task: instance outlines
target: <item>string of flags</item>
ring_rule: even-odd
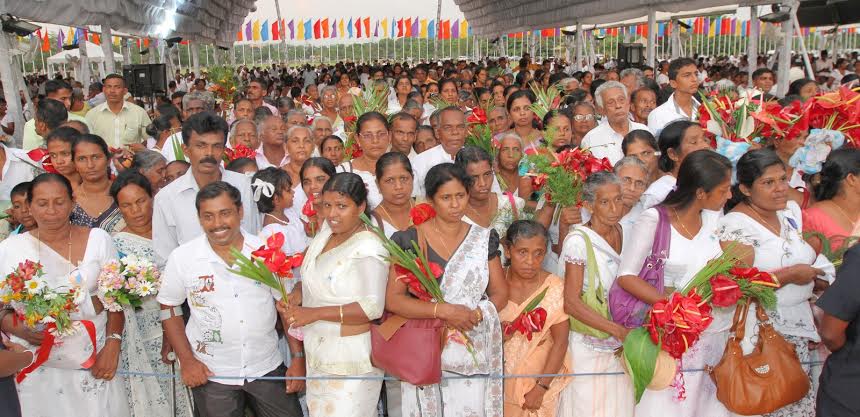
[[[391,38],[448,39],[464,39],[472,35],[472,29],[466,19],[442,19],[438,26],[435,19],[414,17],[377,19],[368,17],[351,18],[283,19],[254,19],[245,23],[236,35],[236,42],[260,42],[284,40],[351,39]]]

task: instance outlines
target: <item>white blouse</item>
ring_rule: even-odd
[[[725,215],[721,221],[719,232],[722,240],[735,241],[753,247],[755,257],[753,266],[763,271],[773,271],[799,264],[808,264],[825,271],[824,279],[832,283],[836,270],[824,255],[816,255],[815,251],[802,237],[802,221],[801,210],[796,202],[789,200],[786,208],[777,212],[781,228],[779,237],[745,213],[733,212]],[[802,285],[788,284],[776,290],[777,300],[776,312],[768,312],[775,329],[782,334],[807,338],[817,342],[820,338],[813,321],[812,310],[809,301],[813,295],[814,282]],[[756,324],[755,315],[750,315],[747,321],[748,329],[751,323]]]
[[[335,169],[339,172],[351,172],[360,176],[364,182],[367,189],[367,200],[370,211],[374,209],[381,203],[383,198],[379,190],[374,173],[369,172],[356,169],[350,161],[342,163]]]
[[[668,174],[659,178],[649,185],[645,192],[641,195],[639,203],[642,212],[643,211],[651,208],[662,202],[677,184],[677,179],[673,176]]]

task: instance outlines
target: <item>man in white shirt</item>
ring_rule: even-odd
[[[392,116],[391,121],[391,151],[399,152],[411,158],[417,156],[413,148],[417,133],[418,127],[418,121],[408,113],[400,112]]]
[[[243,229],[254,234],[259,232],[260,217],[253,201],[249,178],[243,174],[222,170],[221,163],[226,143],[227,127],[225,120],[210,112],[203,112],[190,117],[183,125],[183,151],[190,162],[191,167],[186,173],[163,188],[155,195],[153,213],[153,245],[155,250],[162,259],[166,259],[176,247],[200,236],[203,232],[193,209],[197,192],[207,184],[217,181],[225,181],[238,188],[241,192],[244,211],[242,223]]]
[[[68,111],[71,106],[72,87],[66,82],[62,80],[49,80],[44,85],[45,95],[46,99],[56,100],[64,105],[67,111],[67,120],[73,120],[82,122],[89,128],[92,126],[84,118]],[[45,146],[44,139],[41,135],[36,132],[35,125],[35,118],[32,118],[24,124],[23,149],[26,151]]]
[[[589,149],[596,158],[607,158],[613,165],[623,158],[621,144],[623,139],[630,131],[639,129],[648,130],[647,126],[629,120],[630,102],[625,85],[617,81],[609,81],[600,85],[595,91],[595,97],[598,107],[602,108],[607,122],[599,124],[585,135],[580,146],[585,149]]]
[[[265,117],[258,123],[257,132],[261,142],[261,152],[257,154],[256,161],[258,169],[261,170],[270,167],[275,167],[279,168],[285,165],[289,162],[289,156],[286,151],[285,141],[287,126],[282,117],[270,115]]]
[[[231,273],[234,260],[231,250],[240,250],[246,257],[263,243],[259,238],[242,230],[240,224],[243,214],[242,197],[238,189],[226,182],[216,181],[203,187],[194,199],[199,225],[205,233],[178,247],[169,256],[157,300],[161,305],[160,319],[167,339],[180,362],[182,381],[191,388],[197,410],[204,417],[230,417],[244,414],[244,404],[250,405],[257,417],[302,417],[296,393],[305,385],[302,381],[291,380],[286,383],[274,380],[254,379],[260,377],[302,377],[306,375],[302,343],[291,336],[287,337],[294,358],[289,369],[285,369],[278,345],[278,334],[275,327],[278,317],[274,302],[281,296],[276,291],[253,280]],[[187,300],[192,315],[187,325],[183,324],[181,304]]]
[[[698,108],[700,103],[694,98],[698,91],[699,83],[697,76],[697,64],[693,59],[684,57],[673,60],[669,65],[668,75],[670,79],[669,83],[674,91],[667,101],[652,111],[648,117],[648,127],[657,138],[663,128],[669,123],[675,120],[682,119],[694,121],[698,120]]]
[[[466,129],[466,121],[465,114],[456,107],[448,107],[438,111],[439,125],[437,130],[440,144],[419,154],[412,159],[412,165],[414,176],[413,196],[422,200],[425,196],[424,180],[428,171],[435,165],[448,162],[453,163],[457,152],[465,145]],[[494,175],[492,191],[501,194],[501,189]]]
[[[211,93],[205,92],[190,92],[182,96],[182,104],[183,120],[187,120],[194,115],[206,111],[213,111],[215,104],[215,100]],[[172,135],[166,139],[161,150],[162,155],[165,157],[168,163],[178,159],[174,147],[181,147],[182,143],[182,132],[180,131]]]
[[[266,107],[271,111],[273,115],[278,116],[279,112],[276,107],[265,102],[263,99],[267,94],[269,85],[265,79],[261,78],[255,78],[250,81],[246,90],[246,97],[251,101],[252,105],[255,110],[260,107]]]

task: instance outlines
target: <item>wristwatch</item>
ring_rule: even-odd
[[[109,335],[108,334],[107,339],[114,339],[120,341],[122,341],[122,335],[121,335],[117,333],[113,333]]]

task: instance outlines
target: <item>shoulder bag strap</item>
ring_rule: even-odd
[[[591,240],[587,233],[577,228],[576,232],[581,235],[585,243],[586,251],[586,267],[585,272],[587,275],[587,291],[592,291],[598,294],[602,294],[602,289],[598,290],[599,287],[603,286],[597,276],[597,271],[596,258]]]
[[[735,340],[739,341],[743,339],[745,335],[745,325],[750,302],[752,302],[748,299],[741,299],[738,303],[736,308],[732,326],[730,330]]]
[[[429,263],[428,252],[427,248],[428,244],[427,238],[421,226],[416,226],[417,240],[418,246],[424,257],[428,259]]]
[[[666,207],[658,205],[654,207],[657,210],[659,217],[656,230],[651,255],[657,258],[667,258],[671,239],[670,224]]]

